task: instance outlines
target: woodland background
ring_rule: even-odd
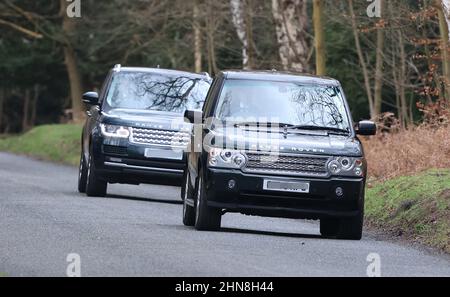
[[[237,68],[286,70],[331,76],[342,81],[355,121],[365,118],[375,119],[385,112],[384,121],[388,118],[389,124],[404,127],[418,122],[431,119],[443,122],[448,109],[450,66],[449,35],[448,28],[450,4],[448,0],[380,0],[382,17],[368,17],[367,8],[374,1],[358,0],[225,0],[219,1],[197,0],[116,0],[108,1],[80,0],[82,17],[68,18],[66,11],[72,1],[60,0],[1,0],[0,5],[0,133],[14,133],[26,131],[35,125],[70,121],[80,122],[83,118],[83,108],[80,98],[82,93],[100,86],[109,68],[118,62],[124,65],[169,68],[214,73],[221,69]]]

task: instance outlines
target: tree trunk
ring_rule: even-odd
[[[364,78],[364,83],[366,91],[368,101],[369,105],[370,115],[373,120],[376,116],[374,109],[374,105],[371,87],[369,73],[366,61],[363,54],[361,44],[360,42],[358,29],[356,21],[356,17],[354,11],[353,5],[353,1],[349,0],[349,9],[354,37],[355,41],[355,45]]]
[[[323,0],[313,0],[313,12],[314,34],[314,41],[316,56],[316,75],[326,75],[326,58],[324,37],[323,26],[322,22],[323,8]]]
[[[382,101],[383,74],[383,70],[384,48],[384,28],[378,26],[377,31],[376,59],[375,77],[374,88],[374,109],[375,117],[381,113]],[[383,16],[383,8],[384,0],[380,0],[381,13]]]
[[[233,24],[236,30],[237,35],[242,44],[242,63],[244,69],[248,69],[249,58],[248,55],[248,44],[246,27],[245,20],[245,5],[244,0],[230,0],[231,13],[232,17]]]
[[[75,28],[75,24],[73,19],[68,17],[66,11],[67,7],[70,3],[65,0],[60,0],[61,15],[63,19],[62,26],[63,32],[65,36],[64,52],[65,62],[66,67],[68,75],[70,87],[70,94],[72,109],[73,121],[77,123],[82,122],[84,116],[82,103],[81,99],[83,90],[81,77],[79,71],[77,61],[76,54],[71,44],[69,37],[74,32]]]
[[[306,30],[308,22],[307,9],[307,0],[272,0],[272,12],[275,23],[276,32],[279,50],[279,54],[284,70],[291,70],[299,72],[308,72],[308,54],[309,50],[306,38]]]
[[[31,94],[30,89],[27,88],[25,91],[24,98],[23,108],[22,127],[22,132],[26,132],[28,130],[29,126],[29,113]]]
[[[442,0],[442,5],[446,22],[447,23],[448,33],[448,40],[450,43],[450,0]]]
[[[407,83],[407,75],[406,71],[407,69],[407,65],[404,39],[402,31],[398,31],[398,40],[400,51],[400,73],[399,77],[400,85],[400,96],[401,112],[402,116],[401,117],[403,121],[402,124],[407,127],[410,121],[408,113],[408,109],[406,97],[405,86]]]
[[[252,19],[251,4],[250,0],[230,0],[230,3],[232,19],[237,35],[242,44],[242,51],[243,69],[253,69],[253,63],[252,40],[252,30],[253,32],[252,23]]]
[[[216,60],[215,46],[214,33],[214,16],[212,15],[213,11],[212,3],[208,0],[207,11],[207,24],[206,28],[207,32],[207,36],[208,58],[208,64],[209,72],[214,75],[218,72],[218,68]]]
[[[449,32],[448,21],[449,23],[448,15],[450,7],[450,1],[443,0],[441,4],[439,0],[435,3],[437,4],[437,8],[439,20],[439,24],[441,37],[442,41],[441,49],[442,53],[442,60],[444,80],[445,90],[445,96],[446,100],[450,100],[450,64],[449,43],[450,45],[449,38]],[[448,1],[449,3],[444,3]],[[448,10],[447,8],[448,4]]]
[[[31,110],[31,115],[30,119],[29,126],[33,127],[36,125],[36,121],[37,109],[40,92],[40,86],[37,84],[34,85],[33,101],[32,99]]]
[[[194,40],[194,52],[195,68],[195,72],[199,73],[200,72],[202,71],[202,45],[201,26],[198,0],[194,0],[193,14],[193,18]]]
[[[248,63],[247,67],[252,70],[255,66],[255,62],[256,50],[254,46],[253,33],[253,0],[246,0],[245,11],[245,24],[248,48],[247,47],[248,59]]]
[[[2,133],[3,125],[3,117],[4,103],[6,95],[5,90],[3,87],[0,87],[0,134]]]

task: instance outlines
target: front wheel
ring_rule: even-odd
[[[92,154],[90,154],[88,163],[87,174],[86,192],[87,196],[92,197],[104,197],[106,196],[107,188],[107,182],[103,180],[101,180],[95,170],[95,166]]]
[[[86,163],[84,158],[84,154],[85,153],[81,152],[80,159],[79,167],[78,184],[78,189],[79,193],[84,193],[86,192],[87,174],[88,174],[87,169]]]
[[[195,208],[192,206],[188,204],[188,200],[192,200],[193,196],[193,191],[189,180],[190,178],[189,173],[187,170],[185,177],[184,189],[183,194],[183,224],[187,226],[194,226],[195,224]]]
[[[320,220],[320,232],[322,236],[340,239],[356,240],[360,240],[362,238],[363,224],[363,212],[361,211],[357,216],[349,218],[335,219],[324,219]]]
[[[200,171],[197,184],[197,197],[196,201],[195,222],[195,227],[197,230],[208,231],[215,231],[220,229],[221,221],[221,210],[216,208],[209,207],[206,202],[207,198],[206,192],[203,181],[202,173]]]

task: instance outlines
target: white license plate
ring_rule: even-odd
[[[264,180],[263,188],[264,190],[275,191],[290,192],[305,193],[309,193],[309,190],[310,186],[309,182],[296,182],[292,181],[274,180]]]
[[[144,156],[147,158],[167,159],[176,160],[182,160],[183,153],[182,151],[174,150],[166,150],[160,149],[146,148],[144,152]]]

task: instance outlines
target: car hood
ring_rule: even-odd
[[[182,114],[170,112],[152,111],[143,110],[121,109],[114,109],[103,113],[100,121],[106,124],[119,125],[131,127],[155,129],[168,130],[181,130],[190,131],[191,125],[185,122]]]
[[[248,148],[253,151],[258,150],[258,151],[275,152],[294,154],[305,154],[353,156],[358,157],[363,156],[363,151],[361,143],[357,138],[349,136],[324,133],[317,131],[309,131],[292,133],[286,134],[277,132],[271,133],[266,132],[250,131],[238,128],[234,128],[232,132],[221,129],[211,131],[211,138],[214,138],[214,146],[221,146],[229,148]]]

